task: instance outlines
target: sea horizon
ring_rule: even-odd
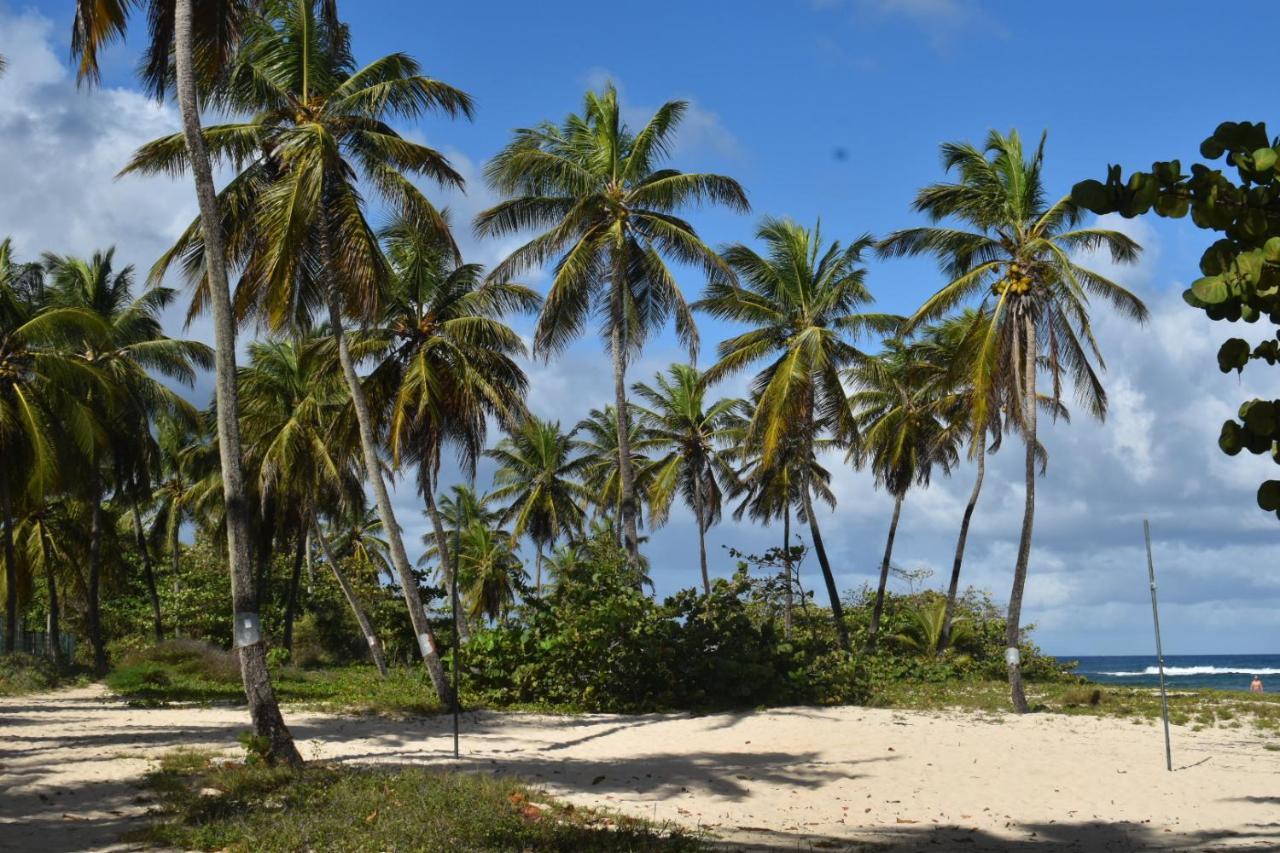
[[[1180,654],[1164,656],[1164,671],[1166,683],[1170,688],[1207,688],[1248,692],[1253,676],[1259,675],[1267,692],[1280,691],[1280,654],[1217,654],[1199,655]],[[1159,684],[1159,672],[1156,654],[1142,655],[1054,655],[1056,660],[1077,662],[1074,672],[1096,683],[1132,686],[1153,686]]]

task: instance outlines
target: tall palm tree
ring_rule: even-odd
[[[593,497],[594,507],[593,518],[610,518],[620,544],[624,541],[621,507],[623,490],[618,437],[618,410],[611,404],[601,409],[592,409],[586,418],[576,424],[573,433],[573,447],[584,460],[581,470],[582,482]],[[640,498],[648,494],[654,469],[653,462],[640,448],[647,434],[646,427],[633,415],[627,418],[627,446],[633,485]],[[642,527],[644,522],[644,506],[638,501],[636,507],[637,524]],[[627,407],[635,409],[629,402]]]
[[[514,139],[485,169],[490,185],[507,199],[477,216],[476,231],[483,236],[506,236],[534,229],[543,230],[494,269],[493,276],[502,281],[555,260],[554,275],[534,336],[534,352],[548,358],[576,339],[593,316],[600,319],[613,364],[620,484],[619,506],[629,559],[634,562],[638,554],[637,490],[631,458],[625,367],[647,338],[674,316],[676,333],[693,355],[697,350],[695,321],[664,258],[671,258],[731,277],[720,258],[678,214],[691,204],[715,203],[743,212],[749,208],[744,191],[734,179],[714,174],[685,173],[658,165],[666,158],[688,105],[685,101],[669,101],[636,133],[624,123],[616,90],[611,84],[599,93],[587,93],[582,115],[570,115],[560,126],[550,122],[517,131]]]
[[[706,405],[707,385],[697,368],[684,364],[674,364],[655,378],[656,388],[643,383],[634,384],[632,390],[644,402],[635,409],[647,433],[637,446],[666,453],[655,461],[649,492],[652,524],[659,526],[667,519],[674,496],[678,491],[693,512],[698,530],[700,564],[704,593],[709,595],[711,590],[705,544],[706,530],[720,519],[723,487],[734,477],[727,453],[720,452],[733,436],[733,411],[739,400],[723,398]]]
[[[454,577],[452,554],[435,499],[443,447],[453,444],[465,475],[474,477],[476,462],[485,444],[489,419],[512,425],[524,418],[527,378],[515,359],[526,354],[520,336],[503,321],[506,313],[535,311],[540,300],[534,292],[518,284],[484,279],[479,265],[457,263],[447,236],[422,221],[400,217],[383,230],[382,236],[392,271],[391,288],[369,340],[378,360],[370,381],[380,397],[389,401],[389,433],[393,462],[410,461],[416,463],[418,489],[425,502],[450,596]]]
[[[868,653],[875,650],[901,508],[911,485],[928,486],[935,465],[948,473],[959,457],[954,443],[946,440],[946,426],[938,416],[933,400],[934,388],[927,381],[918,353],[912,345],[898,340],[888,340],[880,354],[859,360],[847,371],[846,378],[854,390],[849,400],[858,428],[858,438],[848,454],[859,467],[870,466],[877,483],[893,497],[894,503],[866,645]]]
[[[312,310],[325,309],[357,423],[366,476],[378,508],[422,657],[442,703],[454,701],[407,555],[383,475],[373,413],[344,324],[348,318],[364,323],[375,319],[390,271],[368,218],[362,189],[368,186],[391,212],[447,230],[443,218],[411,180],[418,176],[460,188],[463,179],[439,152],[401,137],[387,123],[440,109],[449,115],[471,115],[471,99],[457,89],[421,74],[418,64],[404,53],[389,54],[357,69],[345,25],[324,18],[323,2],[299,0],[271,5],[272,17],[248,21],[244,41],[215,96],[228,111],[253,115],[247,122],[206,128],[202,138],[216,156],[233,164],[240,172],[223,191],[228,247],[242,271],[237,293],[241,314],[253,313],[274,329],[309,322]],[[186,155],[180,139],[172,137],[143,146],[126,171],[177,171],[186,165]],[[190,271],[202,270],[205,256],[204,230],[189,229],[152,272],[157,275],[181,257]]]
[[[236,328],[229,285],[220,206],[212,174],[212,165],[201,129],[198,86],[221,73],[239,43],[242,24],[249,15],[255,0],[228,0],[213,7],[202,4],[201,14],[196,14],[197,0],[151,0],[136,4],[130,0],[76,0],[71,45],[72,53],[79,58],[78,80],[96,82],[99,78],[98,53],[113,41],[124,38],[133,6],[144,4],[150,27],[141,73],[147,89],[159,100],[173,87],[182,121],[181,148],[193,174],[199,210],[199,228],[206,240],[208,259],[204,272],[215,337],[215,408],[230,569],[233,617],[242,629],[237,636],[242,677],[256,736],[267,738],[272,757],[298,767],[303,763],[279,710],[266,663],[266,649],[261,636],[250,554],[250,520],[240,447],[235,352]],[[334,0],[325,4],[327,13],[336,15]]]
[[[99,371],[79,357],[85,343],[104,340],[108,332],[98,318],[81,308],[51,307],[30,298],[31,290],[20,286],[23,279],[31,280],[31,268],[15,262],[9,240],[0,242],[0,458],[5,459],[6,473],[0,480],[0,552],[5,564],[5,652],[15,651],[18,614],[19,560],[14,537],[20,502],[31,496],[38,503],[55,490],[62,452],[69,446],[84,454],[101,440],[101,430],[84,398],[91,392],[104,393],[106,385]],[[57,441],[60,434],[68,441]]]
[[[1106,396],[1094,364],[1104,366],[1089,321],[1089,298],[1099,298],[1123,316],[1144,322],[1148,313],[1142,302],[1125,288],[1076,262],[1080,253],[1106,249],[1116,264],[1135,261],[1141,248],[1130,238],[1113,230],[1079,226],[1084,213],[1066,195],[1050,203],[1042,181],[1045,136],[1029,157],[1016,130],[1005,135],[992,130],[982,148],[963,142],[942,145],[943,168],[957,171],[957,182],[932,185],[919,191],[913,207],[935,221],[953,223],[908,229],[891,234],[881,245],[883,255],[935,254],[948,280],[904,325],[904,334],[972,299],[992,318],[973,362],[974,430],[986,430],[991,399],[998,400],[1007,424],[1021,434],[1025,447],[1025,506],[1007,618],[1006,654],[1012,704],[1020,714],[1028,710],[1020,669],[1021,610],[1034,524],[1038,394],[1037,375],[1042,368],[1049,375],[1054,403],[1060,399],[1064,377],[1073,384],[1078,401],[1099,419],[1106,415]]]
[[[767,359],[767,363],[752,381],[757,403],[745,437],[748,444],[760,444],[763,466],[768,469],[791,441],[799,441],[802,447],[789,449],[804,458],[811,454],[803,445],[819,442],[826,427],[836,446],[847,446],[857,432],[841,380],[841,371],[862,355],[855,342],[867,333],[892,331],[899,319],[861,310],[873,300],[866,286],[861,254],[874,242],[866,235],[845,248],[838,241],[825,246],[819,228],[808,229],[788,220],[765,218],[757,230],[757,238],[765,243],[766,255],[740,243],[727,248],[723,255],[738,277],[712,276],[705,297],[693,306],[720,319],[746,324],[750,329],[719,344],[719,362],[706,372],[707,381],[714,381]],[[842,648],[851,651],[834,574],[825,550],[813,505],[814,488],[801,486],[800,497],[824,578]]]
[[[137,536],[141,539],[141,521],[135,474],[148,468],[145,458],[151,450],[150,422],[159,413],[194,421],[198,413],[185,399],[153,377],[152,372],[193,387],[197,368],[212,368],[212,352],[202,343],[169,338],[161,329],[160,314],[177,297],[173,289],[158,287],[133,295],[133,268],[114,269],[114,248],[86,259],[48,254],[45,259],[51,304],[93,313],[108,333],[84,348],[80,356],[106,379],[107,393],[91,395],[89,400],[105,438],[91,449],[87,463],[87,488],[92,517],[88,561],[88,627],[97,672],[105,672],[107,663],[99,616],[103,506],[108,482],[113,480],[116,496],[130,505]],[[156,634],[161,632],[161,617],[153,567],[144,541],[140,541],[145,581],[151,598]]]
[[[537,594],[541,595],[543,553],[545,548],[554,546],[558,539],[581,533],[585,517],[583,506],[589,499],[589,492],[578,480],[587,461],[585,457],[572,458],[573,438],[561,431],[560,424],[530,417],[486,455],[498,462],[490,499],[508,505],[500,520],[511,525],[512,539],[527,535],[536,547],[535,586]]]

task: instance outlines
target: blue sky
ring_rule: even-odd
[[[1205,44],[1237,44],[1246,30],[1280,24],[1280,11],[1252,10],[1247,17],[1191,2],[1041,4],[960,0],[776,0],[772,2],[526,3],[344,2],[339,7],[350,22],[359,60],[401,49],[419,58],[427,72],[470,92],[479,108],[474,123],[430,119],[404,130],[445,151],[470,180],[467,196],[443,196],[461,222],[494,200],[479,178],[483,164],[519,127],[577,109],[584,89],[613,79],[634,122],[673,97],[692,103],[673,161],[678,168],[730,173],[747,187],[754,213],[692,212],[692,219],[710,242],[748,241],[758,215],[821,221],[825,235],[844,241],[918,223],[908,206],[916,189],[941,177],[936,148],[942,140],[980,140],[989,128],[1049,131],[1046,179],[1052,195],[1118,161],[1130,167],[1172,157],[1193,161],[1199,141],[1224,119],[1266,120],[1257,97],[1273,73],[1264,50],[1233,50],[1227,62],[1205,62]],[[1039,488],[1038,526],[1026,604],[1043,646],[1054,653],[1143,653],[1151,647],[1140,519],[1153,518],[1168,652],[1277,652],[1277,523],[1254,508],[1252,494],[1269,467],[1255,458],[1226,459],[1213,446],[1219,423],[1248,395],[1277,396],[1274,377],[1253,368],[1242,380],[1217,374],[1212,354],[1231,331],[1184,307],[1177,295],[1194,273],[1206,236],[1184,222],[1115,222],[1148,248],[1137,268],[1111,271],[1148,300],[1154,319],[1144,330],[1098,314],[1099,336],[1110,366],[1111,418],[1101,426],[1080,419],[1045,429],[1051,468]],[[109,52],[102,91],[76,91],[65,64],[71,2],[0,2],[0,51],[11,57],[11,71],[0,82],[0,234],[12,234],[27,257],[46,249],[81,252],[115,242],[122,257],[146,268],[195,212],[189,183],[110,179],[138,143],[177,129],[174,111],[141,98],[131,77],[135,44]],[[869,481],[834,459],[839,507],[821,519],[843,589],[872,580],[892,504]],[[996,456],[970,541],[968,580],[1007,597],[1022,491],[1017,452]],[[945,573],[972,472],[964,470],[907,501],[895,562]],[[612,395],[598,341],[585,340],[556,362],[530,365],[533,409],[571,424]],[[872,261],[869,282],[884,310],[908,312],[942,282],[925,261]],[[692,526],[680,512],[648,544],[660,593],[695,582],[697,554]],[[780,534],[726,523],[709,535],[714,570],[731,571],[720,545],[762,550]],[[638,381],[681,356],[665,333],[631,371]],[[424,528],[419,501],[406,486],[396,496],[400,517],[414,541]],[[510,245],[477,242],[463,229],[463,244],[471,259],[493,264]],[[702,364],[728,330],[704,318]],[[682,286],[694,298],[703,284],[695,271],[682,272]],[[806,584],[820,589],[815,565],[806,567]]]

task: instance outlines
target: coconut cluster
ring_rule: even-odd
[[[996,282],[992,291],[1000,295],[1011,293],[1018,295],[1026,294],[1031,289],[1032,279],[1026,269],[1017,263],[1010,263],[1005,277]]]

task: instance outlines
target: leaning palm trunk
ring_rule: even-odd
[[[825,549],[813,506],[811,494],[807,486],[803,490],[804,510],[809,523],[811,535],[829,597],[838,640],[841,649],[848,653],[852,651],[846,624],[843,618],[843,611],[835,581]]]
[[[320,530],[313,513],[311,519],[311,528],[319,541],[326,560],[357,621],[369,647],[371,656],[382,677],[386,677],[387,669],[385,657],[380,641],[369,619],[350,584],[331,551],[328,540]]]
[[[866,643],[866,649],[869,654],[875,650],[885,597],[889,572],[896,533],[903,501],[903,496],[899,495],[895,497],[895,503],[880,572],[876,597]]]
[[[622,528],[629,562],[634,565],[638,559],[638,535],[637,510],[630,441],[629,420],[625,380],[626,362],[626,320],[621,303],[621,281],[614,281],[614,313],[611,332],[611,352],[615,389],[616,423],[619,459],[619,504]]]
[[[979,454],[977,460],[977,473],[973,489],[962,518],[962,522],[957,542],[945,609],[944,620],[937,650],[938,655],[943,654],[949,645],[959,581],[969,526],[981,491],[985,472],[985,448],[979,439]]]
[[[101,568],[102,560],[103,513],[101,487],[96,461],[91,462],[90,481],[91,496],[90,535],[88,546],[88,570],[86,626],[92,648],[94,673],[100,676],[105,674],[108,666],[101,624],[100,601]]]
[[[163,639],[163,630],[160,601],[157,588],[155,572],[150,553],[143,530],[141,514],[137,501],[133,500],[131,504],[131,513],[134,532],[152,610],[154,636],[157,643]]]
[[[303,763],[279,709],[266,663],[266,651],[259,626],[258,609],[249,550],[249,509],[245,491],[238,413],[235,354],[235,324],[227,276],[221,220],[209,157],[201,132],[193,52],[193,0],[176,0],[174,15],[174,52],[178,103],[196,189],[205,248],[206,272],[215,339],[215,383],[216,421],[225,507],[233,614],[242,679],[256,736],[267,739],[272,757],[296,767]]]
[[[64,655],[60,640],[60,605],[54,568],[49,559],[48,548],[48,540],[43,529],[39,531],[43,565],[44,565],[47,585],[48,605],[47,637],[52,659],[59,670],[65,667],[67,662]]]
[[[13,530],[12,505],[9,493],[9,483],[0,484],[0,512],[3,516],[2,526],[6,588],[4,652],[9,653],[16,651],[16,639],[18,600],[17,577],[17,562]]]
[[[784,538],[783,549],[783,557],[785,577],[784,598],[784,637],[789,641],[792,637],[793,630],[794,586],[794,571],[790,555],[790,531],[791,513],[789,504],[784,506],[783,525]]]
[[[1018,654],[1020,639],[1020,615],[1030,553],[1034,518],[1035,465],[1037,441],[1036,404],[1036,331],[1033,318],[1028,315],[1024,320],[1026,332],[1026,345],[1024,375],[1025,390],[1023,435],[1026,446],[1025,471],[1025,508],[1006,625],[1006,663],[1012,703],[1016,712],[1025,713],[1029,711],[1024,689]]]
[[[705,509],[702,491],[702,482],[700,476],[695,475],[694,482],[694,498],[696,510],[699,542],[700,566],[705,595],[709,596],[711,592],[705,543],[705,533],[706,529],[705,518]]]
[[[295,545],[294,558],[288,587],[283,635],[283,646],[292,658],[293,649],[293,631],[303,563],[305,554],[306,537],[300,527]]]
[[[416,581],[412,572],[382,473],[368,402],[343,330],[341,309],[336,291],[331,290],[329,297],[329,316],[342,370],[351,398],[357,421],[365,469],[390,547],[392,564],[396,571],[422,657],[441,703],[451,709],[455,700],[438,652],[438,645],[427,618]]]
[[[450,548],[441,517],[432,490],[425,489],[428,513],[431,518],[437,549],[440,555],[442,569],[445,576],[449,601],[453,600],[454,590],[457,580],[455,556]],[[460,615],[458,626],[459,639],[463,642],[469,641],[469,628],[465,615]]]

